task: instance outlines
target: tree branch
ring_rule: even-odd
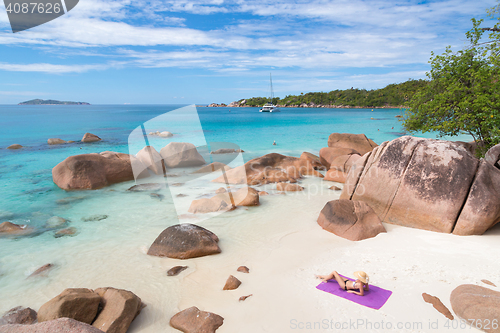
[[[481,30],[485,31],[489,31],[500,32],[500,28],[481,28]]]

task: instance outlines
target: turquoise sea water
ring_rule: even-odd
[[[34,212],[42,212],[48,214],[57,206],[54,202],[68,195],[52,183],[51,169],[67,157],[76,154],[101,152],[107,150],[128,153],[128,137],[133,129],[153,118],[181,107],[176,105],[47,106],[5,106],[0,106],[0,116],[3,126],[0,135],[0,210],[12,212],[17,216],[16,222],[38,223],[27,216]],[[395,116],[402,112],[398,109],[325,109],[285,108],[279,113],[259,113],[257,108],[215,108],[197,107],[198,113],[206,142],[228,142],[236,144],[245,151],[244,158],[248,160],[272,151],[297,157],[304,151],[316,153],[323,147],[327,146],[328,135],[333,132],[363,133],[379,144],[387,140],[391,140],[404,134],[399,121]],[[91,132],[101,137],[103,141],[97,143],[85,144],[79,142],[85,132]],[[47,145],[47,138],[60,138],[64,140],[75,140],[76,143],[52,146]],[[6,147],[15,143],[23,145],[21,150],[7,150]],[[175,133],[173,141],[182,141],[182,137]],[[73,192],[69,194],[78,197],[78,193]],[[432,133],[426,137],[436,137]],[[273,147],[272,142],[276,141],[277,145]],[[456,138],[464,140],[469,138]]]

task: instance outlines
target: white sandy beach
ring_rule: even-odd
[[[261,206],[237,209],[201,222],[200,225],[214,232],[220,239],[221,254],[186,260],[153,257],[146,255],[147,249],[162,230],[177,222],[171,201],[158,202],[144,193],[123,195],[118,203],[113,193],[127,188],[130,184],[120,184],[109,188],[109,201],[94,202],[91,197],[71,209],[71,220],[94,214],[109,214],[109,218],[99,222],[73,222],[80,232],[77,236],[48,241],[33,242],[38,238],[53,237],[49,232],[33,239],[27,238],[15,241],[16,263],[2,256],[0,268],[6,277],[17,282],[2,290],[0,313],[20,304],[38,310],[41,305],[67,288],[74,287],[95,288],[109,286],[131,290],[148,305],[131,325],[129,333],[179,332],[168,325],[170,318],[179,311],[192,306],[221,315],[225,321],[217,332],[359,332],[437,332],[460,329],[459,321],[450,322],[421,298],[424,292],[438,297],[451,310],[449,299],[451,291],[459,285],[467,283],[482,285],[481,279],[487,279],[498,285],[500,272],[496,259],[499,255],[500,227],[493,228],[484,235],[463,237],[385,224],[387,233],[359,242],[351,242],[321,229],[316,220],[325,202],[339,198],[340,192],[327,189],[334,183],[308,176],[300,182],[307,190],[293,194],[261,196]],[[379,310],[374,310],[316,289],[315,274],[326,274],[333,270],[350,277],[355,270],[366,270],[372,284],[394,291],[387,303]],[[25,279],[31,272],[50,261],[58,266],[45,276]],[[243,281],[237,290],[223,291],[222,287],[230,274]],[[175,265],[188,265],[188,269],[175,277],[166,277],[166,270]],[[235,271],[241,264],[250,267],[250,274]],[[241,303],[239,296],[254,295]],[[272,189],[275,185],[271,184],[259,188]],[[467,326],[464,331],[474,330]]]

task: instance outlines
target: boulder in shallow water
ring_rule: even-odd
[[[84,222],[91,222],[100,221],[108,218],[110,216],[103,214],[99,214],[101,215],[93,215],[86,217],[82,217],[81,221],[82,220]]]
[[[276,184],[276,189],[279,191],[291,192],[298,191],[303,191],[304,189],[303,187],[297,184],[293,184],[280,182]]]
[[[77,233],[77,229],[74,227],[68,227],[70,228],[61,229],[54,233],[54,237],[57,238],[63,237],[66,236],[75,236]]]
[[[135,192],[145,192],[158,191],[164,188],[166,188],[166,185],[165,184],[155,183],[144,183],[146,184],[141,184],[135,185],[126,190],[128,191]]]
[[[193,144],[189,143],[171,142],[160,150],[160,154],[164,160],[165,165],[170,168],[185,167],[204,165],[206,162]]]
[[[327,202],[321,212],[317,221],[320,226],[324,229],[348,240],[357,241],[374,237],[380,233],[386,231],[380,220],[373,210],[365,203],[360,201],[342,200],[334,200]]]
[[[219,162],[214,162],[212,163],[207,165],[203,167],[198,170],[193,172],[194,173],[208,173],[217,171],[223,169],[226,171],[231,170],[231,167],[230,167],[223,163]]]
[[[42,322],[64,317],[74,319],[88,324],[92,323],[97,314],[101,298],[100,296],[89,289],[79,288],[70,288],[63,291],[62,293],[41,306],[38,312],[38,321]]]
[[[211,152],[211,154],[229,154],[240,153],[244,152],[243,150],[239,149],[223,148],[221,148]]]
[[[102,309],[95,320],[91,325],[106,333],[126,333],[131,323],[141,311],[143,305],[140,298],[132,292],[126,290],[111,288],[98,288],[94,291],[101,297],[101,303]]]
[[[216,314],[199,310],[198,308],[193,306],[193,307],[184,310],[176,314],[171,318],[170,323],[171,326],[185,333],[214,333],[223,324],[224,318]]]
[[[181,259],[187,259],[220,253],[222,251],[217,244],[219,240],[215,234],[205,228],[191,224],[178,224],[165,229],[157,238],[148,250],[148,255]]]
[[[500,292],[491,290],[492,289],[470,284],[465,284],[459,286],[452,291],[450,297],[451,306],[456,315],[465,320],[468,321],[474,320],[475,323],[481,323],[484,331],[489,332],[500,332],[500,327],[496,325],[493,327],[492,323],[498,323],[498,319],[500,318]],[[485,324],[486,323],[490,323],[487,330]],[[473,327],[478,327],[473,324]]]
[[[6,313],[0,318],[0,326],[4,325],[13,324],[30,325],[36,322],[37,318],[37,312],[29,307],[27,308],[19,306],[10,310]]]
[[[20,149],[24,147],[23,146],[19,144],[15,144],[8,146],[7,149],[14,150]]]
[[[368,138],[363,134],[337,133],[332,133],[328,139],[328,147],[347,148],[353,149],[361,155],[363,155],[373,150],[377,145],[375,142]]]
[[[52,269],[55,265],[50,263],[49,263],[42,266],[36,270],[30,275],[27,277],[30,278],[42,275],[42,274],[46,275],[47,272]]]
[[[55,145],[68,143],[66,141],[58,138],[49,138],[48,141],[47,141],[49,145]]]
[[[137,174],[141,174],[144,170],[135,170],[136,167],[140,169],[141,168],[147,168],[153,173],[157,175],[164,175],[166,172],[162,156],[158,153],[154,147],[150,146],[146,146],[136,154],[136,160],[142,162],[137,164],[137,166],[133,163],[134,172]]]
[[[320,158],[320,157],[311,153],[307,152],[303,152],[299,158],[307,161],[310,162],[314,169],[318,170],[322,170],[326,169],[324,165],[321,163]]]
[[[81,141],[82,142],[86,143],[90,143],[95,142],[103,140],[102,139],[96,135],[95,135],[91,133],[85,133]]]
[[[57,216],[54,216],[50,218],[45,222],[45,228],[52,229],[59,228],[65,226],[69,221],[61,217]]]
[[[92,326],[88,324],[77,321],[73,319],[67,318],[62,318],[54,320],[48,321],[31,325],[8,325],[0,326],[0,333],[70,333],[103,333],[103,332]]]
[[[96,189],[120,182],[134,180],[134,175],[131,164],[131,160],[136,158],[126,154],[111,152],[107,151],[99,154],[94,153],[71,156],[67,158],[52,169],[53,182],[62,189],[67,190]]]
[[[0,224],[0,236],[3,235],[13,235],[11,236],[20,235],[26,235],[31,233],[35,230],[34,229],[25,225],[18,225],[7,221]]]

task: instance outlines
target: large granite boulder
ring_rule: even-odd
[[[404,226],[448,233],[452,232],[461,210],[466,200],[477,170],[479,162],[472,154],[461,145],[453,142],[404,136],[389,142],[385,142],[355,163],[364,166],[362,170],[357,167],[350,172],[340,198],[364,201],[374,210],[382,222],[397,224]]]
[[[120,182],[134,180],[134,175],[131,164],[131,160],[135,157],[126,154],[106,151],[99,154],[95,153],[71,156],[67,158],[52,169],[53,182],[62,189],[67,190],[96,189]]]
[[[160,154],[164,160],[165,165],[171,168],[184,167],[197,166],[204,165],[206,162],[197,150],[193,144],[189,143],[171,142],[160,150]]]
[[[353,149],[347,148],[329,147],[325,147],[320,150],[320,160],[323,165],[327,168],[331,168],[332,164],[336,158],[343,156],[347,159],[349,155],[357,154],[355,155],[360,155],[359,152]]]
[[[342,183],[346,182],[348,175],[352,167],[356,165],[356,164],[361,158],[361,156],[357,154],[353,154],[349,155],[342,155],[335,158],[332,162],[329,169],[326,173],[324,179],[326,181],[333,181]]]
[[[220,253],[221,251],[217,243],[219,240],[215,234],[205,228],[191,224],[178,224],[165,229],[156,239],[148,251],[148,255],[181,259],[187,259]]]
[[[36,311],[28,307],[28,308],[23,307],[19,306],[14,308],[10,310],[6,313],[0,318],[0,326],[5,325],[12,324],[31,325],[37,321],[37,315]]]
[[[326,168],[325,167],[321,162],[320,157],[311,153],[307,152],[303,152],[300,157],[300,159],[303,159],[309,161],[316,170],[323,170]]]
[[[101,305],[102,309],[95,320],[91,325],[106,333],[126,333],[129,327],[132,322],[142,309],[142,303],[140,298],[133,293],[127,290],[111,288],[99,288],[94,291],[101,297]]]
[[[176,314],[171,318],[170,323],[171,326],[185,333],[214,333],[223,323],[224,318],[216,314],[199,310],[198,308],[193,306],[193,307],[184,310]]]
[[[357,151],[361,156],[373,150],[377,145],[375,142],[368,138],[363,134],[337,133],[332,133],[328,139],[328,147],[345,148],[349,148]]]
[[[500,292],[491,290],[492,289],[470,284],[465,284],[459,286],[453,290],[450,296],[450,300],[452,308],[456,315],[467,321],[474,320],[474,323],[482,324],[482,328],[473,324],[472,327],[479,328],[486,332],[500,332],[500,325],[492,325],[493,322],[497,324],[500,317]],[[487,322],[489,325],[485,326]]]
[[[96,328],[88,324],[77,321],[73,319],[67,318],[60,318],[58,319],[44,322],[31,325],[8,325],[0,326],[0,333],[104,333]]]
[[[485,160],[481,161],[473,183],[470,189],[466,200],[453,230],[453,234],[462,235],[480,235],[500,221],[500,169]]]
[[[146,146],[136,154],[136,159],[141,162],[137,164],[138,169],[142,167],[149,169],[153,173],[157,175],[164,175],[166,171],[163,160],[162,156],[156,151],[154,147],[150,146]],[[142,170],[134,170],[135,174],[141,174]],[[134,162],[132,165],[134,169],[137,167]]]
[[[357,241],[374,237],[380,233],[386,231],[380,220],[373,210],[365,203],[361,201],[343,200],[334,200],[327,202],[321,212],[317,221],[322,228],[339,236],[353,241]]]
[[[90,289],[78,288],[70,288],[63,291],[62,293],[41,306],[38,312],[38,321],[43,322],[65,317],[89,324],[91,324],[96,317],[101,299],[101,297]]]
[[[96,135],[86,132],[88,133],[85,133],[81,141],[82,142],[86,143],[90,143],[95,142],[103,140],[102,139]]]
[[[307,159],[286,156],[275,153],[270,153],[258,158],[253,159],[249,161],[242,166],[236,167],[226,172],[226,174],[212,181],[215,182],[225,183],[226,179],[231,184],[242,184],[257,185],[280,182],[295,182],[304,175],[311,175],[319,177],[323,177],[323,175],[315,169],[316,164]]]

